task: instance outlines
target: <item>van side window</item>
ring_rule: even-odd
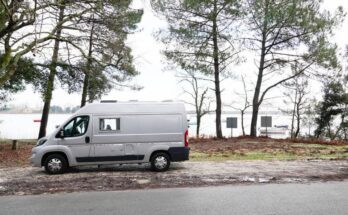
[[[63,129],[64,131],[64,137],[72,137],[81,136],[85,134],[88,128],[89,116],[79,116],[77,117],[76,117],[66,124]]]
[[[120,118],[100,118],[99,121],[99,127],[100,131],[119,131],[120,129]]]

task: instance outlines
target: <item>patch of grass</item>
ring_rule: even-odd
[[[348,151],[348,146],[346,145],[341,146],[333,145],[328,145],[312,144],[295,144],[291,146],[294,147],[298,147],[306,149],[311,149],[324,150],[341,151]]]
[[[331,147],[330,145],[314,144],[298,143],[290,145],[294,147],[308,148],[312,148],[323,149],[328,149],[326,148]]]
[[[326,154],[320,153],[312,153],[310,152],[299,155],[291,152],[273,151],[275,152],[253,151],[242,153],[227,152],[219,153],[208,153],[196,152],[192,151],[190,155],[190,160],[195,161],[214,161],[237,160],[285,160],[308,159],[310,158],[315,159],[330,159],[328,158],[337,159],[341,159],[348,158],[348,153],[344,152],[345,153],[339,152]]]
[[[20,139],[22,140],[17,140],[17,144],[33,145],[35,145],[37,141],[36,139]],[[4,139],[0,139],[0,144],[12,144],[12,141],[14,140]]]
[[[348,145],[343,145],[306,143],[292,143],[270,141],[266,142],[249,142],[249,141],[240,143],[238,142],[222,142],[211,143],[207,142],[200,145],[193,145],[190,159],[194,161],[205,161],[203,160],[212,161],[237,160],[285,160],[308,159],[326,159],[330,158],[335,159],[341,159],[348,158],[347,154],[348,152]]]
[[[348,158],[348,153],[344,153],[342,154],[339,153],[335,154],[318,154],[317,157],[314,158],[323,159],[344,159]]]
[[[276,152],[272,153],[259,151],[254,151],[246,153],[246,155],[243,160],[292,160],[297,159],[298,156],[292,153],[280,152]]]
[[[253,152],[239,153],[228,152],[222,153],[210,153],[192,152],[190,155],[190,160],[195,161],[214,161],[235,160],[292,160],[297,158],[297,156],[291,153],[273,153],[258,151],[251,151]]]

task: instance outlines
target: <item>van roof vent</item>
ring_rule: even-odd
[[[164,100],[161,102],[173,102],[173,100]]]
[[[138,102],[138,100],[129,100],[129,102]]]
[[[100,103],[117,103],[117,100],[101,100]]]

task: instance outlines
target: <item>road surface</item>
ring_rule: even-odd
[[[214,187],[160,189],[144,190],[99,192],[91,192],[30,196],[6,196],[0,197],[0,214],[5,215],[9,214],[14,215],[24,214],[29,215],[50,215],[73,214],[94,215],[115,214],[119,215],[126,214],[132,215],[141,214],[161,215],[165,214],[169,215],[186,214],[184,215],[201,214],[265,214],[269,215],[284,214],[304,214],[308,215],[331,214],[329,215],[347,214],[348,210],[348,181],[343,182],[334,182],[307,184],[280,184],[258,185],[222,186]]]

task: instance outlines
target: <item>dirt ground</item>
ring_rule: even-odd
[[[308,159],[328,158],[335,159],[339,158],[344,159],[348,158],[348,142],[324,142],[316,140],[289,140],[265,138],[237,138],[217,140],[212,138],[208,139],[190,139],[190,145],[191,149],[190,156],[190,161],[213,161],[236,160],[285,160]],[[18,150],[11,150],[11,146],[10,142],[4,142],[0,141],[0,168],[13,167],[21,167],[30,166],[28,158],[31,156],[31,150],[35,141],[33,140],[26,140],[18,143]]]
[[[169,171],[161,173],[150,172],[148,165],[120,165],[97,167],[88,167],[71,169],[68,173],[61,175],[47,175],[41,168],[24,167],[0,168],[0,195],[18,195],[39,194],[63,192],[96,191],[157,188],[164,187],[186,187],[237,184],[272,183],[306,183],[316,181],[327,181],[348,180],[348,160],[344,159],[342,160],[307,160],[285,161],[252,161],[194,162],[174,163]]]
[[[256,138],[240,137],[238,138],[232,138],[219,140],[213,139],[190,139],[190,146],[193,151],[203,152],[208,153],[227,152],[232,151],[242,151],[246,152],[258,150],[262,150],[277,151],[281,150],[285,152],[291,152],[301,154],[301,151],[310,148],[324,149],[328,147],[339,146],[348,146],[348,142],[340,142],[332,141],[328,142],[315,140],[295,140],[283,139],[261,138]],[[321,148],[315,146],[322,146]]]
[[[10,143],[9,142],[5,142],[5,143],[0,141],[0,168],[8,167],[29,166],[29,160],[28,160],[31,155],[31,150],[34,146],[32,142],[20,142],[19,141],[17,150],[12,150],[11,147],[12,147]]]
[[[95,167],[71,168],[68,173],[61,175],[47,175],[42,169],[30,167],[29,160],[33,143],[29,141],[19,143],[17,150],[11,150],[11,143],[0,143],[0,195],[21,195],[66,192],[141,189],[167,187],[184,187],[220,185],[228,184],[275,183],[305,183],[316,181],[348,180],[348,142],[332,142],[275,140],[266,138],[253,139],[249,138],[235,138],[222,140],[206,139],[190,140],[190,161],[182,163],[173,163],[169,171],[162,173],[151,172],[148,165],[121,165]]]

